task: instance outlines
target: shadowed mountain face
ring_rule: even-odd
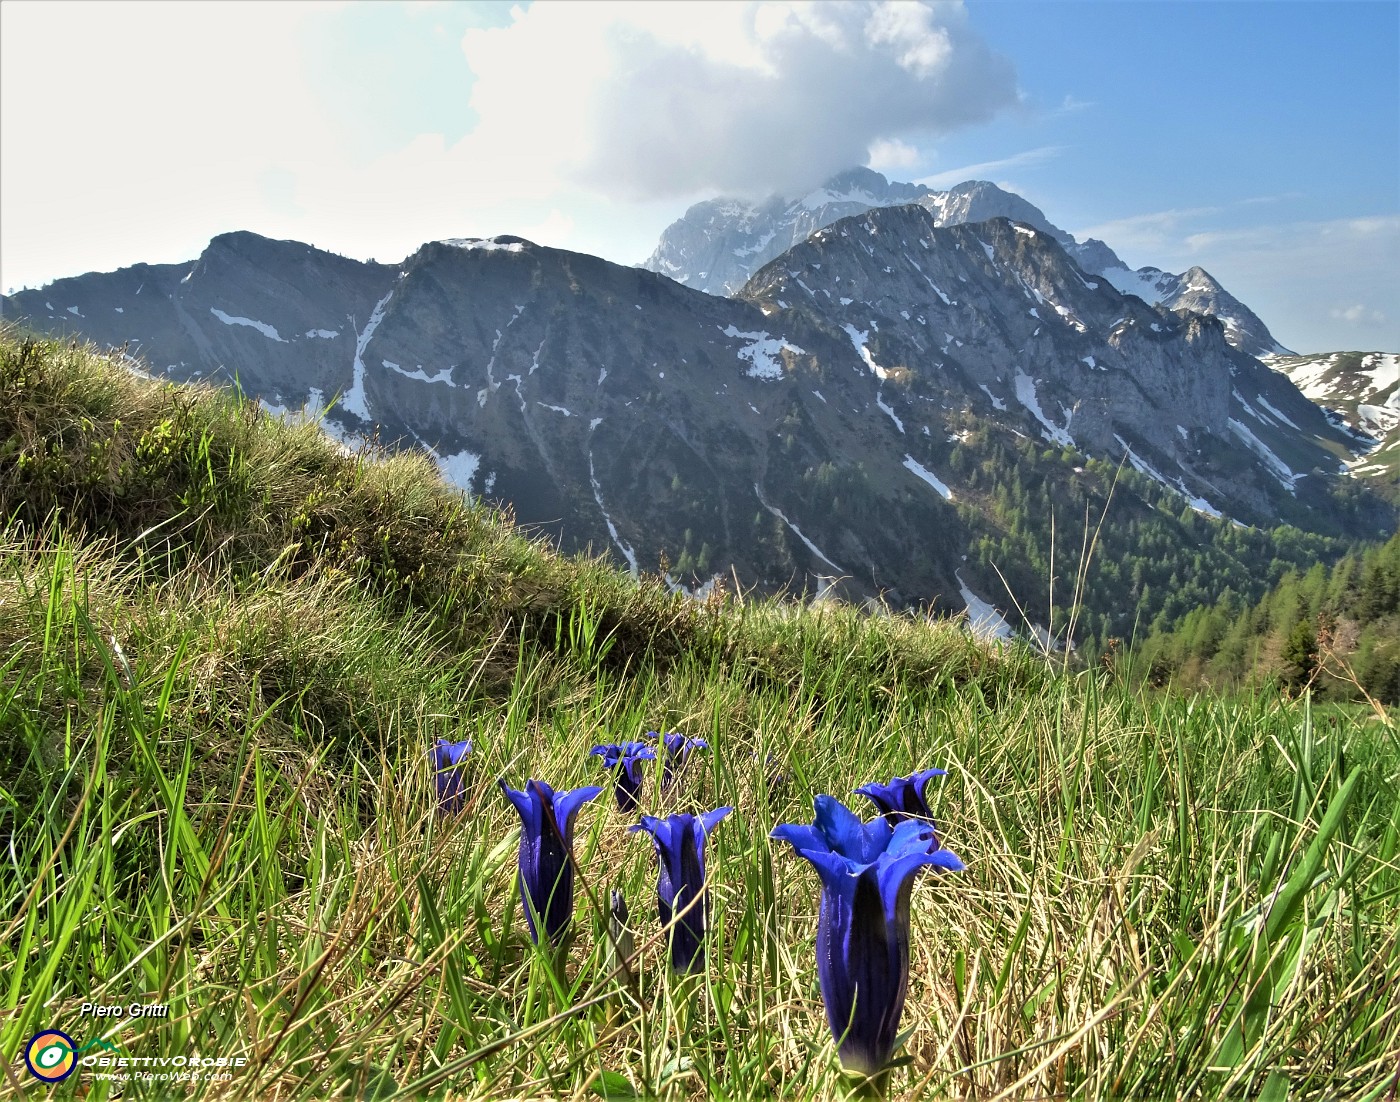
[[[1130,465],[1169,491],[1176,508],[1262,526],[1284,521],[1323,532],[1379,523],[1378,505],[1339,514],[1328,493],[1353,442],[1286,380],[1230,346],[1218,320],[1151,306],[1080,270],[1052,233],[1003,219],[944,227],[927,205],[869,209],[820,231],[759,271],[736,297],[719,299],[648,271],[507,238],[428,243],[399,265],[366,264],[244,232],[217,237],[197,262],[81,276],[3,300],[5,318],[119,347],[166,377],[234,382],[271,409],[323,411],[326,428],[346,439],[378,437],[430,449],[447,475],[469,491],[511,504],[519,520],[555,536],[565,548],[607,551],[636,571],[666,563],[689,586],[732,570],[743,584],[961,610],[997,586],[984,547],[1006,527],[983,476],[1029,454],[1048,483],[1073,485],[1091,458]]]
[[[1093,238],[1079,244],[1073,236],[1053,225],[1036,205],[987,181],[968,181],[942,193],[921,185],[890,182],[881,174],[863,168],[846,171],[796,201],[773,197],[760,203],[724,198],[698,203],[664,231],[657,248],[643,266],[690,286],[718,295],[733,295],[764,265],[825,226],[873,208],[918,204],[928,209],[939,227],[1004,218],[1032,227],[1056,241],[1085,273],[1102,275],[1119,290],[1173,310],[1187,309],[1219,318],[1229,343],[1252,356],[1288,354],[1255,314],[1199,267],[1178,276],[1150,266],[1132,271],[1106,244]]]
[[[885,401],[894,404],[900,420],[920,424],[928,407],[951,398],[992,418],[1017,409],[1031,417],[1032,430],[1048,441],[1093,455],[1122,456],[1127,448],[1140,470],[1179,490],[1204,511],[1269,517],[1281,489],[1294,498],[1309,471],[1334,472],[1349,440],[1284,378],[1229,345],[1222,323],[1206,315],[1162,310],[1082,272],[1048,233],[1002,219],[943,228],[920,206],[874,209],[820,231],[759,272],[739,295],[780,316],[792,313],[846,334],[873,372],[890,376]]]

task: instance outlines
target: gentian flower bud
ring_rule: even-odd
[[[689,738],[678,732],[671,732],[661,735],[652,730],[647,737],[653,740],[659,740],[665,751],[662,785],[663,791],[670,790],[678,780],[692,753],[699,750],[708,749],[707,741],[700,738]]]
[[[434,778],[440,812],[454,815],[460,812],[465,799],[465,785],[463,773],[465,758],[473,749],[471,739],[455,742],[440,738],[436,741],[433,753],[435,772]]]
[[[892,825],[906,819],[915,818],[932,823],[932,815],[926,795],[927,783],[934,777],[947,775],[944,769],[929,769],[904,777],[895,777],[887,784],[871,783],[856,789],[856,793],[864,795],[874,802]]]
[[[708,898],[705,884],[704,845],[707,837],[732,808],[723,807],[700,815],[676,814],[664,819],[646,816],[631,831],[645,830],[651,834],[659,863],[658,892],[658,911],[662,925],[670,927],[670,953],[672,966],[677,972],[688,973],[703,964]]]
[[[523,792],[508,788],[503,779],[498,782],[504,793],[521,815],[522,825],[518,859],[521,897],[531,938],[538,944],[541,938],[536,919],[542,920],[545,936],[557,947],[569,932],[573,909],[573,875],[572,850],[575,817],[584,803],[595,798],[602,790],[599,785],[558,792],[542,781],[528,780]]]
[[[614,788],[617,805],[620,811],[629,814],[638,810],[642,780],[641,761],[655,760],[655,751],[644,742],[632,741],[624,743],[596,745],[589,752],[590,756],[601,756],[604,768],[614,772]]]

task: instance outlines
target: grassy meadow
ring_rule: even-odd
[[[875,815],[854,787],[934,766],[939,835],[967,870],[919,877],[914,890],[911,982],[890,1098],[1396,1099],[1400,1079],[1400,732],[1382,708],[1313,707],[1270,691],[1231,696],[1143,689],[1125,669],[1072,669],[1022,647],[984,648],[955,624],[761,601],[718,588],[702,603],[674,594],[654,575],[634,581],[599,560],[564,558],[443,484],[426,458],[345,452],[311,425],[282,424],[229,393],[152,382],[79,346],[0,333],[0,1058],[3,1092],[71,1097],[824,1099],[846,1095],[818,991],[814,944],[819,883],[813,868],[767,834],[780,822],[810,823],[819,792]],[[650,762],[641,802],[648,814],[735,807],[709,841],[710,926],[705,970],[673,976],[656,910],[656,856],[605,791],[579,814],[574,936],[561,970],[529,942],[515,884],[520,821],[497,784],[610,785],[589,747],[675,729],[710,742],[665,800]],[[193,1083],[103,1080],[85,1067],[53,1089],[30,1077],[22,1055],[30,1037],[49,1028],[138,1057],[186,1053],[246,1060],[229,1078]],[[472,739],[461,815],[438,815],[430,753],[436,739]],[[620,964],[605,925],[610,890],[625,893],[637,952]],[[82,1003],[168,1005],[163,1019],[82,1017]]]

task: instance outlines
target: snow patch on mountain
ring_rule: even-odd
[[[778,509],[770,504],[765,498],[759,486],[756,482],[753,488],[760,503],[763,507],[782,522],[807,548],[811,552],[832,568],[837,571],[838,575],[846,575],[845,571],[824,553],[790,520]]]
[[[888,378],[888,370],[875,362],[867,346],[870,330],[857,330],[854,325],[847,323],[840,326],[850,339],[855,349],[873,373],[881,380]]]
[[[1218,519],[1224,519],[1224,515],[1204,498],[1191,494],[1180,479],[1169,479],[1163,475],[1144,459],[1138,455],[1122,437],[1115,433],[1114,438],[1122,447],[1131,465],[1140,473],[1155,480],[1168,489],[1183,497],[1194,511]]]
[[[352,388],[342,396],[340,404],[345,411],[365,421],[371,420],[364,384],[365,370],[363,356],[370,340],[383,319],[385,310],[394,292],[390,291],[377,303],[363,330],[358,333],[352,371]]]
[[[465,449],[449,455],[441,455],[430,449],[437,466],[448,481],[465,490],[470,491],[473,480],[480,466],[480,456]]]
[[[1276,420],[1286,424],[1296,430],[1301,431],[1298,425],[1275,407],[1261,394],[1257,396],[1257,400],[1261,406],[1269,412]]]
[[[289,407],[280,401],[270,401],[265,398],[258,398],[259,405],[268,413],[290,424],[297,424],[320,421],[325,411],[323,392],[313,386],[309,391],[307,400],[299,407]]]
[[[933,488],[944,500],[952,501],[953,495],[949,487],[930,471],[911,457],[905,454],[903,466]]]
[[[740,258],[755,255],[764,251],[776,236],[776,231],[770,230],[761,236],[759,240],[750,246],[734,248],[733,255]]]
[[[280,343],[290,343],[281,338],[276,328],[263,322],[239,316],[232,316],[214,307],[210,307],[210,313],[227,325],[234,326],[244,326],[254,328],[270,339]]]
[[[470,238],[457,238],[443,239],[439,243],[466,250],[483,251],[498,251],[519,253],[523,251],[524,243],[519,240],[506,241],[498,237],[490,239]]]
[[[902,420],[898,417],[893,408],[883,401],[883,397],[882,390],[877,390],[876,397],[876,406],[891,419],[901,434],[905,432],[904,426]]]
[[[1291,493],[1296,494],[1296,481],[1303,476],[1294,472],[1245,425],[1234,418],[1229,418],[1229,426],[1238,438],[1261,458],[1272,475]]]
[[[1180,280],[1158,269],[1148,267],[1136,270],[1132,270],[1122,267],[1110,267],[1098,273],[1122,294],[1134,295],[1150,305],[1160,305],[1179,287]]]
[[[632,547],[621,539],[617,529],[603,502],[600,485],[595,474],[592,451],[590,446],[589,453],[589,479],[595,500],[602,515],[611,539],[628,563],[630,575],[635,578],[639,576],[638,562]]]
[[[384,367],[405,377],[430,384],[444,384],[450,387],[456,387],[451,378],[453,366],[449,366],[432,375],[428,375],[420,365],[413,371],[406,370],[398,364],[387,360],[381,360]]]
[[[1040,405],[1036,389],[1035,381],[1019,369],[1015,376],[1015,386],[1017,398],[1043,426],[1046,438],[1059,445],[1075,447],[1075,441],[1067,430],[1072,414],[1067,416],[1066,424],[1063,428],[1051,422],[1045,414]]]
[[[731,324],[722,331],[726,337],[748,341],[747,345],[736,350],[738,358],[750,362],[746,374],[750,377],[772,381],[781,379],[784,374],[780,356],[785,351],[798,355],[804,354],[804,349],[781,338],[774,338],[765,331],[755,332],[742,332],[735,325]]]
[[[954,573],[960,587],[960,594],[967,608],[969,629],[975,637],[988,641],[999,640],[1012,640],[1015,636],[1015,632],[1000,611],[972,591],[962,579],[959,572]]]

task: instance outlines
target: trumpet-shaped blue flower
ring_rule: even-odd
[[[659,863],[658,892],[658,911],[662,925],[670,927],[670,953],[673,970],[686,974],[704,962],[703,944],[708,896],[705,887],[704,847],[706,838],[723,818],[732,812],[732,807],[722,807],[701,815],[675,814],[663,819],[644,815],[640,824],[630,827],[631,832],[643,830],[651,833]]]
[[[594,746],[589,753],[601,757],[603,766],[614,773],[614,791],[619,810],[630,814],[638,809],[642,781],[641,762],[645,760],[655,760],[655,751],[643,741],[630,741],[618,744],[605,744]]]
[[[440,738],[436,741],[433,752],[435,772],[434,778],[440,812],[447,814],[456,814],[460,812],[465,800],[465,784],[462,767],[466,757],[473,749],[471,739],[455,742]]]
[[[817,937],[817,970],[828,1022],[846,1070],[873,1077],[885,1068],[893,1054],[909,979],[909,912],[913,878],[923,866],[959,871],[964,865],[953,853],[940,848],[930,825],[912,819],[892,827],[883,816],[866,823],[832,796],[819,794],[815,801],[815,822],[811,825],[786,824],[776,827],[770,837],[788,842],[817,869],[822,885]]]
[[[651,730],[647,737],[655,741],[659,740],[665,751],[662,785],[663,791],[672,788],[687,764],[692,753],[699,750],[708,749],[707,741],[700,738],[689,738],[679,732],[670,732],[663,735]]]
[[[522,821],[519,855],[520,891],[531,939],[539,944],[540,934],[536,924],[537,917],[542,921],[545,934],[551,943],[559,945],[568,932],[573,913],[573,879],[572,850],[575,817],[583,804],[595,798],[602,790],[601,786],[590,786],[569,791],[556,791],[543,781],[527,780],[524,792],[508,788],[503,779],[498,782],[504,793],[520,814]]]
[[[927,785],[932,778],[947,775],[944,769],[927,769],[905,777],[895,777],[887,784],[871,783],[856,789],[856,793],[864,795],[874,802],[892,825],[906,819],[917,818],[931,823],[932,817],[926,794]]]

